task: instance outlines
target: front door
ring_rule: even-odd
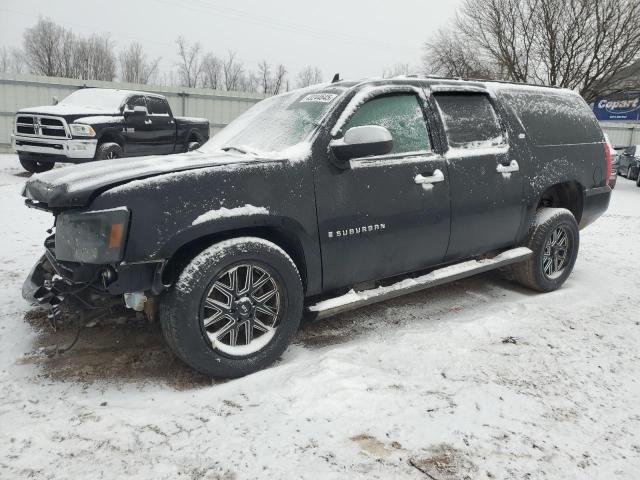
[[[317,212],[323,263],[323,285],[325,289],[336,288],[416,270],[442,262],[448,245],[450,221],[448,168],[443,157],[433,151],[427,124],[422,93],[404,88],[397,93],[372,94],[338,130],[345,133],[351,126],[378,125],[387,128],[393,137],[393,149],[388,155],[350,159],[350,168],[340,170],[329,163],[328,159],[320,165],[316,179]],[[430,179],[431,183],[424,183],[423,179]],[[347,106],[346,112],[354,107]]]
[[[135,95],[128,100],[125,109],[125,125],[123,135],[126,141],[126,148],[125,153],[127,157],[148,155],[153,152],[151,141],[152,135],[152,121],[148,113],[144,114],[133,114],[135,107],[147,109],[145,97],[140,95]]]
[[[494,249],[511,246],[516,241],[524,215],[522,165],[527,159],[516,155],[513,147],[509,146],[505,128],[488,94],[476,92],[448,92],[434,94],[444,125],[449,148],[446,154],[449,168],[451,196],[451,237],[446,260],[454,260],[488,252]]]

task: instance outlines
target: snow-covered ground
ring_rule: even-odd
[[[51,333],[40,311],[31,309],[20,297],[20,285],[40,251],[50,215],[23,207],[19,193],[25,179],[13,156],[0,156],[0,293],[0,478],[185,479],[305,478],[528,479],[637,479],[640,471],[640,211],[640,187],[620,177],[608,213],[582,233],[581,250],[573,275],[561,290],[547,295],[535,294],[490,273],[302,327],[294,344],[274,367],[238,380],[215,383],[189,371],[167,351],[157,326],[130,320],[124,325],[99,325],[83,332],[78,345],[65,355],[49,358],[40,349],[71,340],[73,331]]]

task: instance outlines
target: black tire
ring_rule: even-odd
[[[159,316],[166,341],[178,357],[195,369],[209,376],[217,378],[234,378],[246,375],[269,366],[284,352],[298,328],[302,316],[303,292],[300,276],[295,264],[285,252],[275,244],[256,237],[242,237],[216,243],[199,254],[186,266],[173,286],[159,298]],[[205,330],[204,322],[205,312],[205,300],[209,300],[217,282],[235,268],[242,268],[249,264],[269,274],[278,290],[278,305],[277,328],[265,345],[259,345],[258,350],[250,353],[231,354],[214,347]],[[237,305],[236,319],[240,314]],[[231,348],[227,345],[220,344],[223,348]],[[223,316],[220,321],[229,322]],[[230,297],[229,304],[235,303]]]
[[[31,173],[39,173],[51,170],[54,166],[56,162],[44,162],[19,158],[20,162],[23,168],[27,171]]]
[[[187,144],[187,151],[192,151],[197,149],[201,146],[200,142],[196,141],[192,141]]]
[[[525,245],[533,251],[533,255],[526,260],[514,265],[512,269],[516,281],[529,288],[542,292],[548,292],[558,289],[566,280],[570,274],[576,261],[579,248],[579,230],[574,216],[569,210],[561,208],[541,208],[537,212]],[[556,266],[554,259],[560,250],[545,257],[545,247],[548,247],[554,233],[562,230],[566,235],[568,244],[563,263],[563,267],[551,275],[547,274],[543,265],[543,260],[548,261],[551,256],[552,268]]]
[[[95,160],[102,160],[119,158],[123,158],[123,151],[122,147],[118,144],[113,142],[106,142],[98,145],[95,156]]]
[[[640,174],[639,174],[636,180],[636,186],[639,187],[640,187]]]

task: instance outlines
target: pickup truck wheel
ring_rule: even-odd
[[[288,255],[276,245],[260,238],[243,237],[217,243],[200,253],[185,267],[174,286],[160,297],[159,310],[162,329],[167,342],[180,359],[198,371],[216,378],[233,378],[243,376],[269,366],[284,352],[297,329],[302,315],[303,293],[300,276],[294,263]]]
[[[201,144],[199,142],[195,141],[191,142],[189,142],[187,146],[187,151],[192,151],[197,149],[200,148]]]
[[[574,216],[569,210],[562,208],[542,208],[537,211],[526,245],[534,252],[526,261],[513,265],[513,273],[516,280],[523,285],[541,292],[549,292],[557,289],[566,281],[572,270],[577,257],[579,246],[579,230]]]
[[[24,159],[20,158],[20,162],[23,168],[27,171],[31,173],[39,173],[51,170],[54,166],[56,162],[42,162],[31,160]]]
[[[106,142],[98,145],[95,156],[95,159],[98,160],[121,158],[123,157],[123,152],[122,148],[119,144],[112,142]]]

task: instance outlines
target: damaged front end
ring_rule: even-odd
[[[155,312],[153,298],[163,287],[159,280],[165,262],[134,263],[118,262],[107,264],[95,264],[60,260],[56,255],[56,235],[51,235],[45,241],[45,252],[36,263],[23,284],[22,293],[23,298],[33,304],[42,306],[48,309],[48,318],[53,328],[57,329],[63,308],[75,318],[87,318],[87,314],[95,318],[118,308],[126,307],[139,312],[143,312],[152,320]]]

